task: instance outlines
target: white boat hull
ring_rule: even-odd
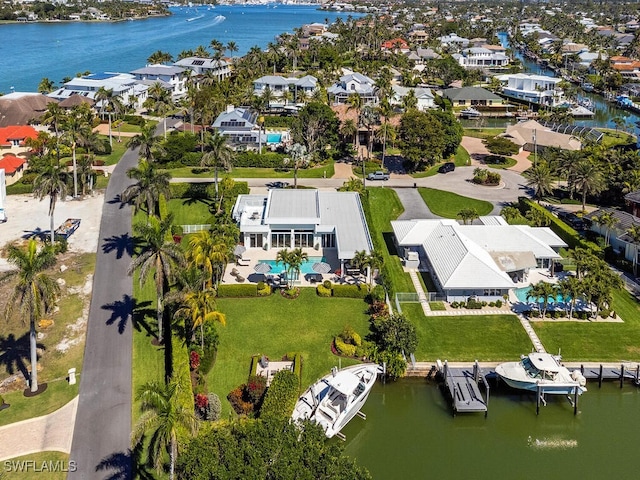
[[[509,362],[498,365],[495,371],[511,388],[536,392],[541,389],[542,393],[555,394],[581,394],[586,392],[586,379],[578,372],[571,372],[559,363],[559,359],[548,354],[533,354],[528,357],[523,357],[522,362]],[[537,368],[526,358],[536,358],[549,368],[548,372]]]

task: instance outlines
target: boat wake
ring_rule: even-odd
[[[212,25],[217,25],[221,23],[226,20],[226,17],[222,15],[217,15],[219,16],[216,16],[211,24]]]
[[[528,446],[532,448],[539,449],[563,449],[576,448],[578,444],[577,440],[573,439],[563,439],[553,438],[533,439],[530,435],[528,438]]]

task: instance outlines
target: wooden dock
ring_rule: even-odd
[[[489,387],[485,377],[480,370],[477,362],[470,368],[451,368],[446,361],[440,369],[440,363],[438,366],[444,384],[444,388],[451,400],[454,416],[458,413],[467,413],[484,412],[486,417],[488,413]],[[484,385],[486,393],[486,401],[480,390],[480,382]]]

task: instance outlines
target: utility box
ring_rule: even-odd
[[[70,368],[68,371],[69,386],[70,385],[75,385],[76,383],[76,368]]]
[[[414,269],[418,269],[420,261],[418,252],[414,251],[408,251],[406,252],[405,261],[405,266],[408,268]]]

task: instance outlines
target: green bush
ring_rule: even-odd
[[[275,374],[267,391],[260,410],[260,417],[266,419],[282,418],[281,419],[289,418],[293,412],[298,396],[298,378],[295,373],[287,370],[281,370]]]
[[[469,309],[481,309],[483,305],[482,302],[476,301],[478,300],[469,299],[466,304],[466,308]]]
[[[253,355],[251,358],[250,370],[249,371],[249,376],[253,376],[257,375],[257,367],[259,362],[261,358],[261,356],[257,355]]]
[[[124,117],[124,121],[130,125],[143,126],[145,125],[146,121],[142,116],[132,115],[125,115]]]
[[[504,305],[503,304],[502,300],[498,300],[495,302],[495,306],[498,308],[500,308]]]
[[[332,289],[328,289],[323,285],[317,285],[316,290],[317,294],[322,297],[331,297],[332,293]]]
[[[255,152],[243,152],[236,155],[235,159],[233,161],[233,166],[238,167],[272,168],[280,168],[284,167],[284,159],[287,155],[276,153],[269,153],[259,154]]]
[[[545,208],[539,205],[533,201],[525,197],[520,197],[518,207],[524,216],[529,210],[534,209],[538,210],[550,219],[550,228],[555,233],[571,248],[581,247],[589,250],[600,258],[603,254],[602,248],[593,242],[581,238],[578,232],[550,212]]]
[[[606,309],[602,309],[599,313],[599,316],[603,319],[604,319],[608,318],[610,314],[610,310],[605,308]]]
[[[333,297],[352,298],[358,298],[365,299],[369,293],[367,285],[334,285],[333,290]]]
[[[370,290],[369,295],[369,302],[371,303],[380,302],[384,302],[386,299],[386,293],[384,287],[381,285],[377,285],[372,289]]]
[[[350,344],[355,346],[359,346],[363,343],[360,336],[351,326],[345,326],[343,330],[339,335],[339,338],[343,340],[345,343]]]
[[[302,362],[302,357],[300,353],[296,353],[293,357],[293,361],[294,363],[293,368],[293,372],[297,375],[298,379],[298,382],[300,382],[302,377],[301,378]]]
[[[258,294],[258,292],[255,284],[224,284],[218,286],[217,296],[221,298],[234,297],[256,297]]]
[[[322,285],[324,286],[324,288],[331,290],[332,288],[332,284],[330,280],[325,280]]]
[[[339,354],[344,356],[351,357],[355,356],[356,346],[346,343],[338,336],[334,338],[334,342],[336,349]]]
[[[262,297],[263,296],[267,296],[271,295],[272,291],[271,286],[267,284],[264,282],[259,282],[257,286],[257,295]]]

